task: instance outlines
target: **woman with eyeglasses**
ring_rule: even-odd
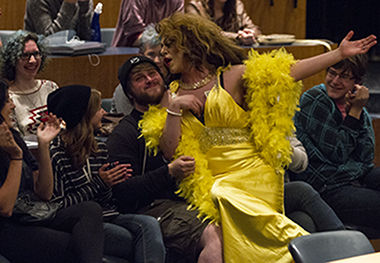
[[[41,71],[44,67],[47,55],[42,44],[42,39],[35,34],[26,31],[18,30],[7,43],[1,53],[0,58],[2,63],[1,72],[1,76],[10,82],[10,87],[9,94],[16,107],[12,118],[15,123],[16,127],[23,136],[31,135],[35,135],[39,124],[45,120],[47,111],[46,100],[48,94],[58,88],[57,84],[49,80],[36,79],[37,73]]]

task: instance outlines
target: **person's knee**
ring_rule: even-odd
[[[289,188],[285,188],[285,191],[291,191],[295,193],[303,199],[314,198],[320,194],[309,184],[305,182],[301,181],[293,181],[295,182],[288,183],[285,185],[289,184]]]
[[[110,223],[104,223],[103,225],[105,240],[112,240],[112,242],[120,243],[118,242],[126,243],[130,243],[131,246],[133,242],[133,236],[131,232],[127,229],[117,225]]]
[[[202,233],[201,238],[201,243],[202,247],[208,246],[209,245],[215,247],[220,247],[221,250],[222,242],[222,237],[221,228],[217,226],[214,224],[209,224],[204,230]]]
[[[160,218],[157,219],[151,216],[145,215],[139,215],[140,220],[139,220],[141,224],[145,227],[152,229],[160,229],[160,226],[158,221]]]
[[[88,201],[78,204],[78,209],[79,213],[82,217],[93,218],[102,218],[103,216],[102,208],[101,207],[98,203],[91,201]]]
[[[82,203],[82,205],[83,205],[81,209],[87,213],[90,214],[98,214],[102,215],[102,208],[98,203],[91,201],[87,201]]]
[[[204,230],[201,237],[200,248],[201,251],[198,260],[198,262],[214,262],[212,263],[219,262],[223,262],[223,240],[222,235],[221,228],[217,226],[214,224],[209,224]]]

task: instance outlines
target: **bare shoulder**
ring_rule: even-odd
[[[247,67],[243,64],[237,64],[239,65],[234,65],[230,67],[230,69],[226,71],[226,74],[231,74],[231,76],[235,75],[239,75],[241,76],[244,72],[246,68]]]
[[[235,85],[240,82],[241,82],[242,78],[243,73],[244,74],[246,67],[244,64],[240,64],[238,65],[234,65],[229,68],[224,74],[224,79],[228,82],[232,83]]]
[[[243,101],[244,93],[243,81],[242,76],[244,73],[246,66],[243,64],[238,64],[240,65],[235,65],[231,66],[227,71],[226,70],[223,76],[225,87],[224,87],[231,95],[238,104],[242,105]]]

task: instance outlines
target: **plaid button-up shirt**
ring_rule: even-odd
[[[306,170],[302,173],[295,176],[298,179],[306,181],[312,185],[317,190],[321,191],[347,184],[358,179],[369,172],[373,168],[374,150],[375,140],[371,120],[368,112],[364,109],[359,120],[348,115],[344,120],[340,111],[333,100],[328,96],[325,85],[321,84],[312,88],[303,94],[300,101],[300,111],[295,114],[295,123],[297,131],[297,137],[303,144],[307,152],[309,160],[309,164]]]

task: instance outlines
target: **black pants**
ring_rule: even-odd
[[[98,263],[102,262],[104,240],[102,216],[102,210],[100,206],[93,202],[84,202],[65,209],[59,210],[54,220],[46,226],[31,226],[21,225],[9,219],[2,219],[0,222],[0,254],[7,258],[10,262],[21,263],[25,262],[32,263],[45,263],[77,262]]]

